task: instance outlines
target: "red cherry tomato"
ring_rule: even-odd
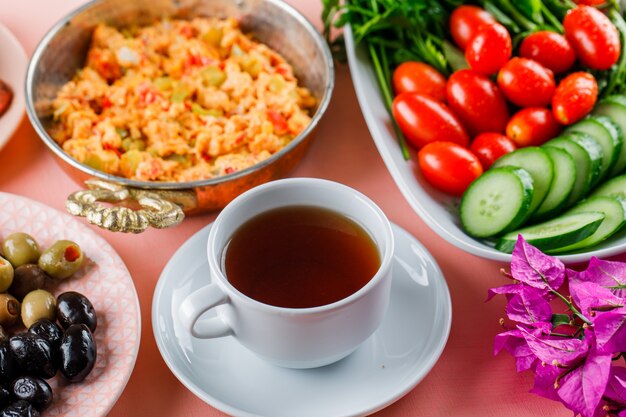
[[[568,125],[573,123],[581,119],[591,112],[596,103],[598,94],[598,88],[596,80],[591,74],[584,72],[577,72],[569,75],[560,82],[555,91],[552,102],[552,108],[553,114],[557,121],[563,124]]]
[[[482,174],[483,169],[479,160],[471,151],[455,143],[450,142],[438,141],[429,144],[423,147],[418,153],[418,161],[420,169],[427,181],[440,190],[453,195],[460,196],[474,180]]]
[[[513,151],[517,148],[514,142],[502,134],[487,132],[479,135],[473,140],[470,149],[479,159],[483,168],[486,170],[498,159],[502,156]]]
[[[498,23],[482,28],[469,43],[465,52],[466,59],[470,67],[474,70],[483,74],[490,75],[495,73],[510,59],[512,52],[512,43],[511,38],[506,28]]]
[[[446,95],[446,80],[444,76],[431,66],[425,63],[409,61],[403,63],[396,68],[393,74],[393,84],[396,94],[400,94],[406,92],[412,92],[427,95],[439,101],[445,101]]]
[[[449,25],[452,37],[458,47],[464,51],[471,40],[478,32],[481,28],[497,23],[491,14],[479,7],[467,5],[463,5],[456,8],[451,15]]]
[[[399,95],[394,99],[392,107],[393,114],[400,128],[410,143],[419,149],[430,142],[445,140],[456,143],[467,148],[469,144],[469,138],[459,119],[446,105],[427,96],[414,93],[404,93]]]
[[[574,49],[578,58],[582,64],[590,68],[600,70],[604,70],[608,69],[618,61],[621,52],[619,32],[608,17],[594,7],[582,5],[570,10],[565,17],[563,24],[566,37]]]
[[[600,6],[605,4],[606,2],[606,0],[574,0],[574,3],[578,5],[579,5]]]
[[[506,101],[494,82],[486,76],[471,70],[460,70],[450,76],[447,86],[447,101],[453,112],[457,114],[470,133],[474,135],[484,132],[503,132],[509,117]]]
[[[573,65],[576,59],[575,51],[565,37],[557,33],[548,31],[540,31],[532,34],[525,38],[520,45],[519,52],[520,56],[526,58],[535,60],[545,67],[557,74],[563,73],[569,70]]]
[[[509,101],[518,106],[523,107],[539,107],[548,106],[551,102],[552,96],[556,87],[553,74],[550,70],[544,67],[537,62],[529,59],[514,57],[502,67],[498,74],[497,80],[500,90]]]
[[[508,124],[506,130],[506,134],[518,147],[533,146],[538,146],[559,135],[562,129],[562,127],[555,119],[551,111],[545,108],[531,108],[524,108],[512,116]]]

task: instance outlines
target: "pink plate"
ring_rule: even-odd
[[[85,267],[73,277],[47,289],[55,295],[71,290],[82,293],[93,303],[98,315],[98,326],[95,333],[97,348],[97,360],[94,368],[84,382],[75,384],[67,384],[58,376],[48,381],[53,389],[54,399],[52,406],[43,413],[44,417],[71,416],[90,417],[105,416],[118,399],[131,375],[138,353],[140,338],[140,310],[136,290],[127,268],[117,253],[107,242],[88,227],[68,215],[29,199],[11,194],[0,192],[0,238],[17,231],[29,233],[36,239],[43,250],[59,239],[69,239],[79,244],[87,258]]]

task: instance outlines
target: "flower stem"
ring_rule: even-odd
[[[557,291],[551,288],[550,287],[550,292],[558,297],[565,303],[575,316],[579,318],[585,323],[589,325],[592,325],[591,321],[590,321],[565,297]]]
[[[554,336],[567,338],[571,339],[572,337],[572,335],[564,334],[562,333],[550,332],[550,336]]]

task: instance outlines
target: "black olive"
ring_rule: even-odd
[[[11,401],[11,396],[10,392],[6,389],[2,387],[0,387],[0,410],[7,406],[8,406]]]
[[[17,371],[17,366],[15,362],[14,356],[10,348],[9,339],[5,338],[5,339],[0,340],[0,381],[9,381],[16,375]]]
[[[36,264],[26,264],[20,266],[15,269],[14,274],[13,281],[8,291],[12,295],[20,301],[30,292],[39,289],[43,288],[46,280],[46,275],[44,271],[39,268]]]
[[[47,319],[40,319],[30,327],[28,331],[31,333],[38,335],[47,341],[52,349],[53,353],[57,351],[60,345],[63,335],[62,331],[57,324]]]
[[[71,382],[80,382],[90,373],[94,366],[97,354],[97,350],[95,341],[91,332],[87,326],[83,324],[76,324],[70,326],[65,332],[59,350],[59,367],[62,374]]]
[[[97,316],[94,308],[91,302],[83,295],[77,292],[66,292],[58,296],[57,301],[57,319],[62,327],[66,329],[75,324],[85,324],[93,332],[95,332],[97,325]]]
[[[0,412],[0,417],[40,417],[40,413],[30,404],[25,401],[21,400],[14,403]]]
[[[25,400],[39,411],[42,411],[49,407],[53,399],[53,394],[51,388],[46,381],[40,378],[25,376],[15,380],[12,385],[12,390],[14,397],[18,400]]]
[[[29,332],[16,335],[10,338],[10,347],[16,362],[22,372],[27,374],[34,375],[47,379],[53,377],[56,373],[57,369],[53,360],[52,350],[49,344],[45,339],[38,335]]]

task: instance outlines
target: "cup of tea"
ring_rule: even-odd
[[[391,282],[391,265],[394,247],[391,225],[381,209],[364,195],[345,185],[325,180],[309,178],[294,178],[270,182],[246,192],[235,199],[218,215],[209,233],[207,251],[211,281],[188,296],[180,305],[179,318],[184,327],[196,338],[235,337],[241,344],[259,356],[277,365],[292,368],[309,368],[323,366],[344,358],[356,349],[379,327],[388,305]],[[200,317],[209,310],[216,312],[212,317]]]

